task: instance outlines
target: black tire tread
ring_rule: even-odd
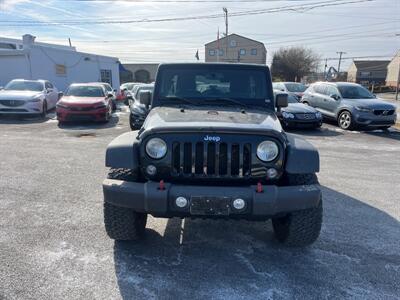
[[[147,214],[135,212],[133,209],[117,206],[104,202],[104,222],[106,231],[109,237],[116,240],[137,240],[143,237],[147,221]],[[137,177],[132,170],[126,169],[111,169],[108,175],[108,179],[116,179],[128,181],[135,181]]]
[[[278,240],[279,241],[287,246],[298,247],[304,247],[313,243],[319,236],[321,230],[323,213],[322,200],[321,198],[317,207],[309,209],[292,212],[283,217],[271,219],[273,226],[275,235]],[[287,180],[290,185],[305,185],[318,184],[318,180],[316,174],[289,174]]]

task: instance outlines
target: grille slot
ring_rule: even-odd
[[[196,177],[222,177],[226,176],[243,177],[251,175],[251,143],[241,144],[234,144],[210,142],[199,142],[195,143],[185,142],[181,143],[177,142],[172,142],[172,175],[176,176],[181,175],[190,175]]]

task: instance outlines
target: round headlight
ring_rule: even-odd
[[[279,149],[277,144],[275,142],[271,141],[265,141],[260,143],[257,149],[257,155],[260,160],[268,162],[273,160],[277,157],[279,153]]]
[[[162,139],[158,138],[153,138],[149,140],[146,145],[146,152],[151,158],[156,159],[160,159],[166,155],[167,150],[167,146],[165,142]]]

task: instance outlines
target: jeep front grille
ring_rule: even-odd
[[[172,176],[189,175],[199,177],[246,177],[251,175],[251,144],[247,143],[243,144],[233,143],[199,142],[194,143],[188,142],[178,143],[180,142],[173,142],[172,147]]]

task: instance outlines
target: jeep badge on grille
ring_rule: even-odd
[[[222,139],[218,136],[210,136],[208,135],[204,137],[204,141],[209,141],[218,142]]]

